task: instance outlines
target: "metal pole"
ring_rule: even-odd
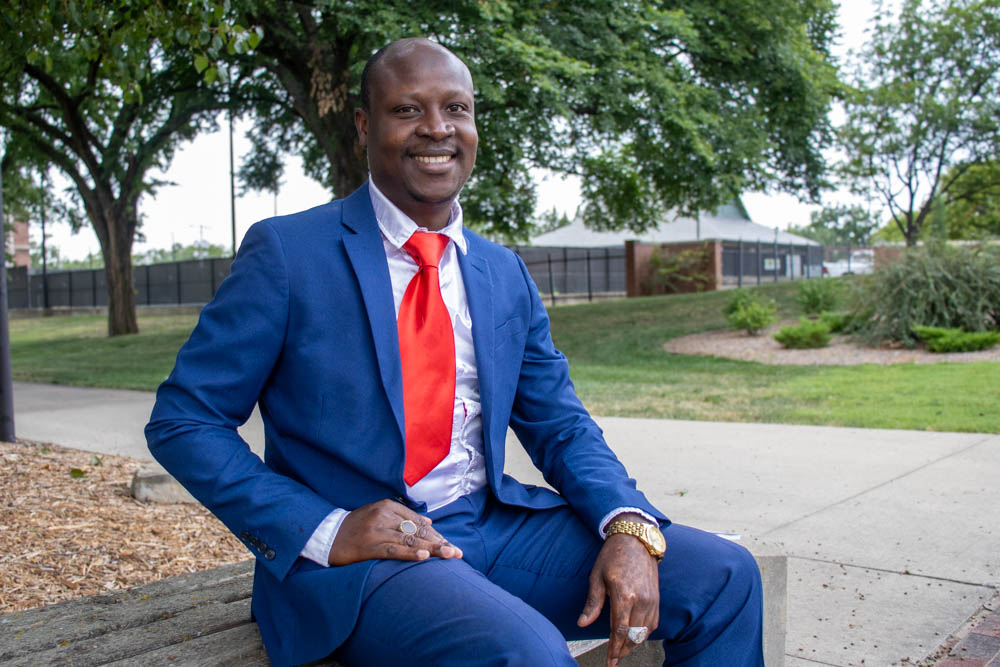
[[[549,284],[550,287],[551,303],[554,307],[556,304],[556,298],[552,266],[552,262],[551,253],[547,253],[547,261]]]
[[[591,267],[591,257],[589,247],[586,251],[586,264],[587,284],[588,302],[592,302],[593,300],[592,284]]]
[[[778,258],[778,254],[777,231],[775,235],[775,240],[773,244],[773,250],[774,272],[773,276],[774,278],[774,282],[778,282],[778,271],[779,263]]]
[[[742,288],[743,284],[744,258],[744,247],[743,242],[741,237],[738,242],[738,288]]]
[[[0,440],[12,443],[15,439],[13,397],[10,354],[8,312],[8,292],[6,268],[6,262],[2,261],[0,265]],[[2,229],[4,221],[3,217],[2,174],[0,174],[0,229]]]
[[[181,267],[181,263],[175,263],[176,272],[175,270],[176,278],[176,291],[177,303],[179,306],[182,302],[181,280],[182,278]]]
[[[43,292],[43,308],[47,310],[50,306],[49,295],[49,288],[47,274],[46,223],[45,208],[43,199],[40,210],[40,217],[42,236],[41,250],[42,252],[42,270]],[[43,178],[42,182],[43,188],[45,183]]]
[[[229,126],[229,167],[230,187],[231,221],[232,249],[233,258],[237,250],[236,231],[235,194],[234,163],[233,117],[232,112],[232,90],[231,73],[227,70],[229,104],[228,114]]]
[[[762,247],[761,241],[758,237],[756,244],[757,245],[756,249],[757,281],[757,285],[760,285],[762,281],[762,264],[763,266]]]

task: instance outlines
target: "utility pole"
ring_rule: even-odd
[[[236,231],[235,192],[234,163],[233,117],[232,104],[232,85],[231,72],[227,67],[228,100],[229,104],[228,112],[229,128],[229,163],[231,218],[232,250],[233,257],[235,257],[237,252]]]
[[[6,259],[0,262],[0,440],[12,443],[15,439],[12,378],[11,371],[8,314],[8,294],[6,270]],[[3,214],[2,177],[2,170],[0,170],[0,229],[3,228],[4,218]]]
[[[50,307],[49,294],[49,289],[47,273],[46,221],[45,210],[45,193],[43,193],[40,208],[40,217],[42,237],[41,245],[42,257],[43,304],[43,308],[47,311]],[[44,190],[47,184],[44,175],[41,180],[41,184]]]

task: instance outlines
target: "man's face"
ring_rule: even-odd
[[[367,148],[371,177],[380,190],[405,213],[421,225],[436,228],[446,224],[449,207],[469,177],[475,162],[478,139],[475,123],[472,81],[467,69],[455,56],[431,45],[417,43],[387,55],[376,67],[370,83],[370,111],[358,110],[354,115],[360,143]]]

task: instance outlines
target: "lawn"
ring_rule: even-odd
[[[570,360],[577,391],[590,410],[598,415],[754,422],[784,423],[1000,433],[1000,411],[996,410],[995,397],[1000,395],[1000,363],[987,363],[834,367],[770,365],[666,353],[662,344],[671,337],[725,327],[722,309],[730,297],[726,291],[693,295],[654,297],[550,308],[553,338]],[[140,314],[140,335],[105,339],[106,323],[103,316],[72,316],[10,320],[14,378],[26,381],[153,390],[168,373],[176,353],[195,323],[195,315]],[[777,302],[782,319],[798,317],[794,283],[762,286],[763,293]]]

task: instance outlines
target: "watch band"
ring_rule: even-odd
[[[627,534],[636,537],[653,557],[659,561],[663,559],[665,543],[659,530],[655,525],[626,520],[614,520],[606,528],[606,536],[619,533]],[[651,531],[656,531],[653,535],[649,535]]]

